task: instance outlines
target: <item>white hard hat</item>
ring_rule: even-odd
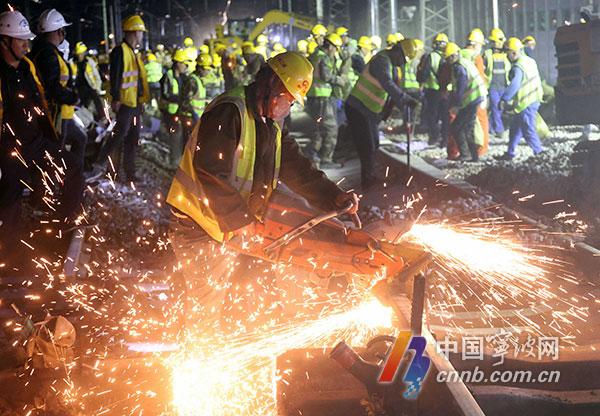
[[[43,33],[52,32],[65,27],[69,26],[73,23],[67,23],[64,18],[62,14],[55,9],[48,9],[41,14],[39,18],[37,28],[39,33]]]
[[[18,11],[7,11],[0,14],[0,35],[8,36],[19,39],[28,40],[35,38],[35,34],[31,32],[27,19]]]

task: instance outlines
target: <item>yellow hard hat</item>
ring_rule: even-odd
[[[529,42],[533,42],[535,45],[536,41],[535,38],[533,36],[529,35],[525,37],[524,37],[522,41],[523,44]]]
[[[215,44],[214,49],[215,53],[218,54],[226,50],[227,48],[228,47],[224,44],[219,42]]]
[[[309,55],[313,53],[314,53],[315,49],[318,47],[318,43],[316,41],[312,40],[308,42],[308,44],[307,51]]]
[[[405,39],[405,37],[402,33],[398,32],[395,33],[396,38],[398,41],[398,42]]]
[[[457,54],[460,52],[460,48],[457,44],[453,42],[448,42],[444,51],[444,56],[446,59],[455,54]]]
[[[330,33],[332,34],[327,35],[326,40],[337,48],[340,48],[343,44],[343,42],[340,36],[341,35],[339,35],[335,33]]]
[[[347,36],[348,34],[348,30],[346,27],[342,26],[341,26],[337,28],[336,27],[335,33],[339,36]]]
[[[194,46],[194,42],[192,38],[188,37],[186,37],[183,42],[184,46],[189,47],[190,47]]]
[[[499,28],[494,28],[490,31],[489,40],[490,40],[494,42],[504,42],[506,39],[504,32]]]
[[[481,44],[483,45],[485,42],[485,37],[481,29],[477,28],[474,28],[470,33],[467,38],[468,41]]]
[[[381,37],[377,35],[373,35],[372,37],[371,35],[371,42],[374,48],[379,49],[380,49],[382,45],[382,41]]]
[[[508,39],[508,40],[505,44],[505,48],[510,51],[514,51],[517,52],[521,50],[524,46],[520,39],[519,39],[515,37],[512,37]]]
[[[372,39],[367,36],[361,36],[358,41],[358,46],[362,48],[372,49],[373,48],[371,40]]]
[[[173,61],[182,63],[186,63],[191,60],[189,55],[186,51],[186,50],[181,49],[177,49],[173,57]]]
[[[76,43],[75,47],[74,52],[76,55],[83,54],[88,50],[87,46],[81,41],[80,41]]]
[[[391,33],[387,35],[386,40],[386,44],[389,46],[395,45],[399,40],[398,39],[396,35],[397,34]]]
[[[213,53],[212,56],[213,66],[216,68],[220,67],[222,63],[222,60],[221,56],[215,53]]]
[[[417,39],[404,39],[398,43],[400,46],[406,59],[410,60],[414,59],[419,51],[419,43]]]
[[[268,43],[268,39],[266,35],[262,34],[259,34],[256,39],[256,43],[259,45],[267,45]]]
[[[151,52],[148,52],[146,55],[146,57],[148,62],[152,62],[157,61],[157,58],[155,54]]]
[[[297,41],[297,48],[299,52],[306,53],[308,50],[308,41],[304,39],[301,39]]]
[[[323,25],[319,23],[315,25],[314,25],[311,31],[312,35],[315,36],[325,36],[327,33],[327,28]]]
[[[123,31],[141,31],[146,32],[147,30],[145,26],[144,22],[140,16],[138,15],[133,15],[128,17],[123,21],[122,26]]]
[[[213,64],[213,60],[209,54],[201,54],[197,57],[196,61],[199,66],[203,68],[208,68],[212,66]]]
[[[435,36],[434,40],[435,42],[444,43],[448,43],[449,41],[447,34],[443,33],[439,33]]]
[[[300,105],[304,106],[304,101],[307,93],[312,83],[313,77],[313,67],[307,58],[296,52],[287,51],[267,60],[269,66],[281,80],[288,91]]]
[[[208,54],[209,52],[209,46],[205,44],[203,44],[199,46],[198,49],[199,54]]]
[[[421,52],[425,50],[425,46],[424,42],[420,39],[414,39],[415,47],[417,52]]]
[[[286,51],[286,50],[280,42],[276,42],[273,46],[273,51],[276,52],[282,52]]]
[[[242,43],[242,52],[245,54],[250,54],[255,52],[254,44],[253,43],[249,41],[246,41]]]

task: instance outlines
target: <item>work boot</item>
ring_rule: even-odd
[[[504,161],[510,161],[514,159],[512,158],[515,158],[507,153],[502,154],[504,155],[499,156],[495,156],[494,158],[495,160]]]

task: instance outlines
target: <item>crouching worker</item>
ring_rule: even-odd
[[[186,278],[186,288],[191,296],[195,313],[193,321],[201,325],[204,332],[218,329],[219,319],[224,307],[229,281],[235,267],[237,255],[227,251],[222,243],[234,238],[260,235],[261,221],[267,210],[271,196],[280,181],[315,207],[327,211],[334,210],[352,203],[351,213],[357,213],[358,199],[355,193],[346,193],[313,166],[310,160],[303,156],[297,144],[281,126],[295,101],[302,106],[313,79],[313,67],[306,58],[295,52],[285,52],[268,60],[257,74],[254,82],[247,86],[239,86],[217,97],[207,106],[188,141],[166,201],[172,206],[171,242]]]

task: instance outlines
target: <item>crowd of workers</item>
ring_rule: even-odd
[[[39,17],[35,36],[21,12],[11,10],[0,14],[0,76],[2,100],[0,150],[0,226],[5,237],[0,244],[3,258],[18,244],[22,192],[28,187],[36,203],[52,213],[50,222],[60,230],[72,228],[80,212],[84,187],[105,175],[119,159],[127,182],[137,182],[135,162],[141,127],[148,116],[161,117],[159,137],[169,145],[170,163],[177,170],[169,202],[184,216],[189,216],[216,240],[246,226],[259,215],[280,176],[288,186],[315,205],[328,208],[356,200],[356,196],[345,194],[317,169],[331,167],[339,136],[350,137],[360,158],[362,187],[366,189],[376,183],[375,152],[379,144],[379,122],[388,117],[393,105],[404,111],[405,122],[410,122],[418,105],[432,145],[447,146],[449,159],[476,160],[486,152],[488,134],[503,135],[503,112],[513,112],[507,153],[501,158],[513,159],[517,143],[523,136],[536,154],[543,151],[536,130],[537,111],[543,94],[536,62],[529,56],[536,40],[507,38],[499,28],[489,32],[490,48],[481,29],[473,29],[462,49],[442,32],[436,36],[427,54],[424,42],[395,33],[387,36],[385,47],[379,36],[352,38],[346,27],[329,30],[321,24],[315,25],[308,38],[299,40],[293,53],[261,34],[255,41],[235,42],[217,31],[217,37],[198,45],[188,37],[181,46],[170,50],[159,44],[149,51],[142,51],[145,24],[138,14],[123,20],[124,40],[110,51],[108,72],[100,69],[97,59],[82,41],[71,52],[66,37],[69,24],[58,10],[48,9]],[[302,151],[287,134],[287,125],[278,121],[288,117],[293,102],[305,103],[305,109],[313,124],[310,144]],[[109,130],[85,174],[88,136],[75,112],[82,106],[90,110],[95,124]],[[262,185],[248,196],[258,174]],[[195,156],[196,147],[210,150]],[[211,201],[209,210],[199,205]],[[259,159],[264,170],[254,166]],[[235,186],[223,179],[234,179]],[[218,105],[221,110],[207,112]],[[256,129],[247,126],[254,120]]]

